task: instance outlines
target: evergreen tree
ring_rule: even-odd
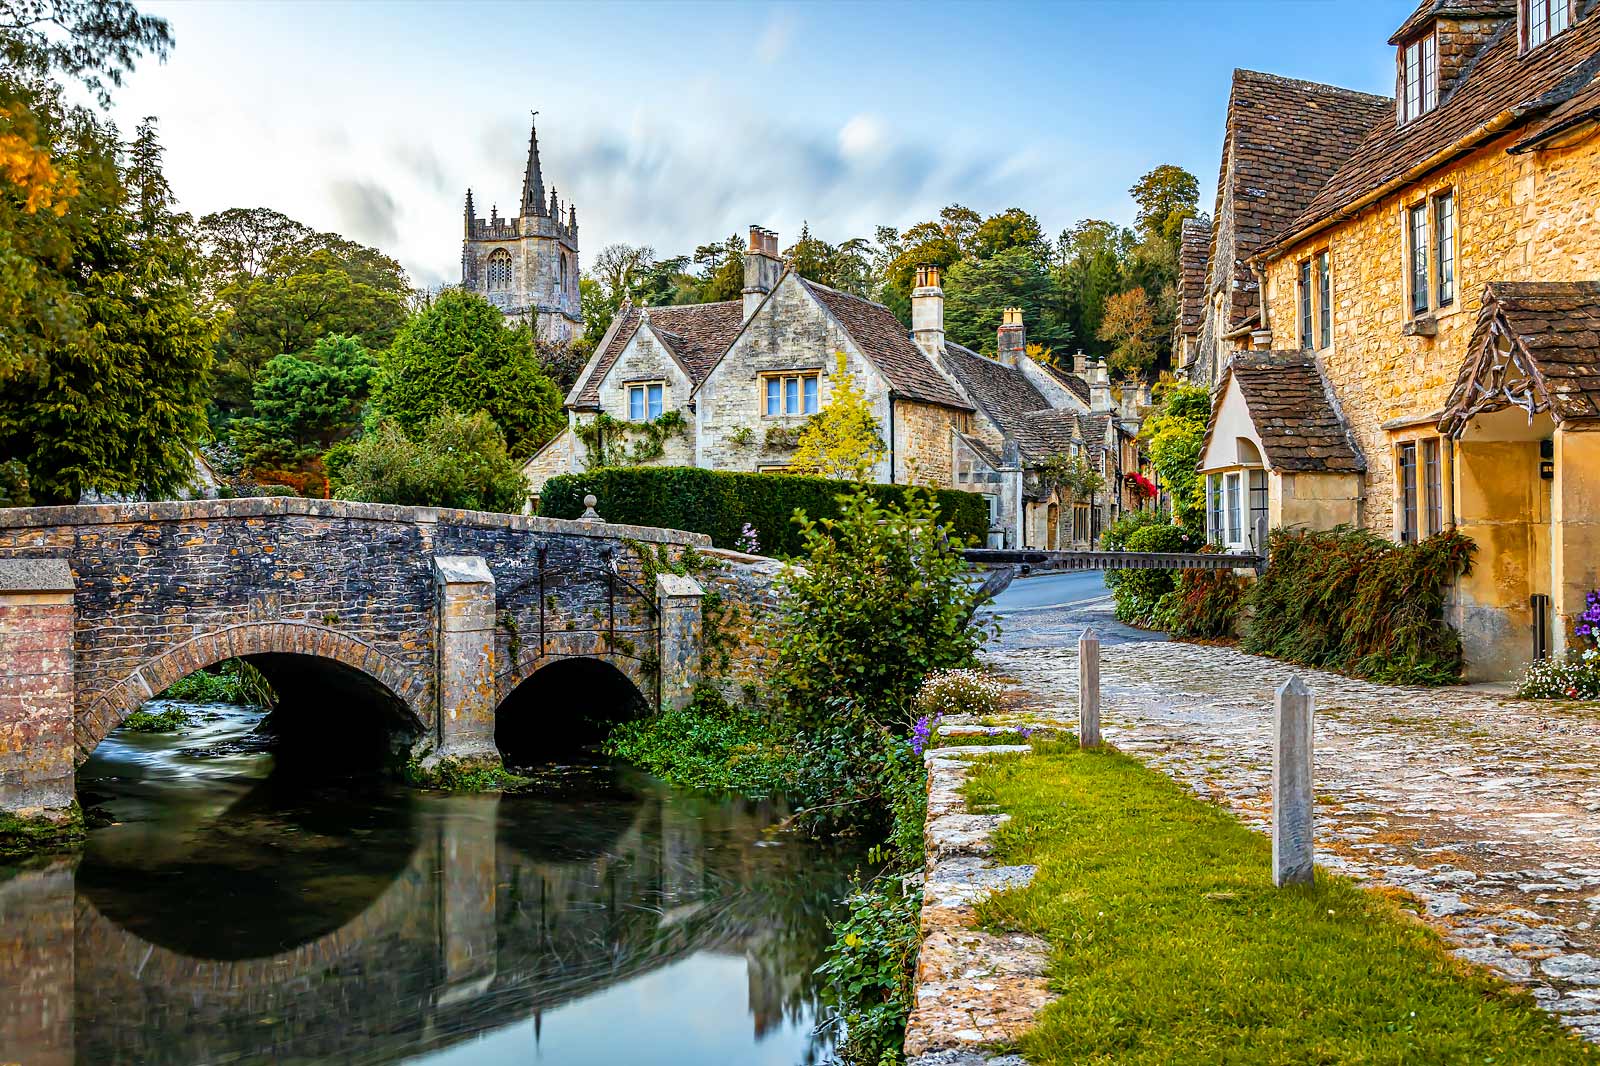
[[[251,469],[301,467],[320,459],[331,447],[358,430],[375,364],[357,338],[334,335],[321,339],[305,355],[278,355],[268,362],[254,382],[253,415],[236,419],[231,425],[234,447]]]
[[[1072,339],[1071,329],[1051,311],[1052,281],[1042,262],[1030,247],[1013,247],[984,260],[968,259],[959,262],[944,275],[945,330],[950,339],[974,350],[993,355],[996,349],[996,331],[1005,308],[1021,307],[1028,338],[1048,348],[1064,348]]]

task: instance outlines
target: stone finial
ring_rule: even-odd
[[[596,506],[598,502],[596,495],[589,494],[584,497],[585,510],[583,513],[580,520],[588,522],[604,523],[604,519],[597,513]]]

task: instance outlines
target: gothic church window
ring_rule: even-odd
[[[502,248],[490,253],[486,261],[486,283],[489,291],[505,291],[512,288],[513,280],[513,265],[510,253]]]

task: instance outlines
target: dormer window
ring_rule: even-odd
[[[1436,36],[1431,33],[1404,46],[1401,51],[1399,117],[1401,124],[1410,122],[1433,110],[1438,100],[1438,57]],[[1536,4],[1540,0],[1528,0]]]
[[[1525,48],[1532,49],[1568,29],[1571,0],[1524,0],[1522,12]]]

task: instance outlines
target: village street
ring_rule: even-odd
[[[1317,860],[1325,868],[1409,892],[1458,953],[1529,987],[1540,1002],[1592,1040],[1600,1040],[1600,811],[1600,713],[1592,706],[1524,702],[1479,689],[1430,690],[1385,686],[1294,667],[1224,647],[1145,642],[1108,646],[1101,655],[1106,741],[1166,772],[1205,798],[1228,806],[1250,825],[1265,829],[1270,813],[1271,718],[1274,686],[1299,672],[1316,697],[1315,771]],[[1025,627],[1012,629],[990,652],[991,665],[1024,685],[1034,704],[1023,716],[1037,723],[1076,724],[1077,662],[1075,645],[1045,649]]]

